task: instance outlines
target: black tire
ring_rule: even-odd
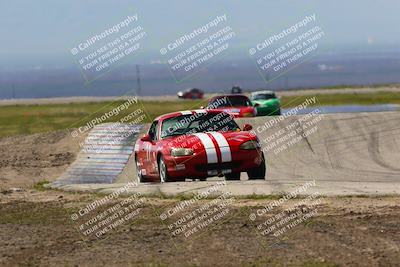
[[[142,173],[138,165],[138,162],[136,157],[135,158],[136,169],[137,177],[138,182],[143,183],[141,182],[146,182],[148,181],[146,176],[142,175]]]
[[[170,177],[169,177],[167,168],[162,155],[161,155],[158,161],[158,168],[159,172],[160,180],[161,183],[168,182],[170,181]]]
[[[264,179],[265,179],[266,173],[266,168],[264,154],[262,154],[262,161],[260,165],[259,166],[248,171],[247,172],[249,179],[249,180]]]
[[[235,172],[233,173],[229,173],[225,174],[225,179],[228,180],[240,180],[240,172]]]

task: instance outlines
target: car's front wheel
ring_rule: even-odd
[[[167,167],[162,155],[159,159],[158,165],[160,180],[161,183],[169,182],[169,179]]]
[[[262,154],[262,161],[260,165],[259,166],[248,171],[247,172],[249,179],[250,180],[261,179],[265,179],[266,173],[266,168],[264,154]]]

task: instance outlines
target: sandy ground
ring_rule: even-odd
[[[0,106],[15,105],[49,104],[81,103],[88,102],[99,102],[121,100],[127,99],[132,96],[122,96],[116,97],[112,96],[98,97],[83,96],[81,97],[70,97],[48,98],[22,99],[0,99]],[[359,93],[357,94],[380,92],[391,92],[400,93],[400,88],[396,85],[391,86],[385,86],[373,88],[354,88],[332,89],[311,89],[291,90],[287,90],[277,91],[277,96],[298,96],[307,95],[330,94],[350,94]],[[144,101],[158,101],[162,102],[171,101],[175,101],[178,99],[176,95],[167,95],[163,96],[140,96],[140,99]],[[205,94],[205,99],[210,98],[216,94]]]
[[[186,237],[182,235],[173,236],[167,224],[162,222],[159,215],[173,205],[178,204],[178,200],[171,199],[167,200],[147,199],[139,214],[98,238],[92,235],[88,237],[79,231],[79,225],[70,219],[71,215],[101,197],[98,196],[51,191],[42,192],[27,190],[23,192],[0,194],[0,266],[183,266],[397,266],[400,261],[400,197],[372,198],[341,198],[337,199],[325,198],[318,204],[316,215],[297,225],[278,237],[271,234],[261,236],[256,226],[271,215],[275,215],[300,200],[293,200],[254,221],[249,221],[249,214],[260,208],[269,204],[272,200],[235,200],[227,207],[228,213],[223,219],[214,222],[195,234]],[[204,200],[189,208],[188,212],[212,201]],[[106,205],[110,208],[121,199],[115,199]],[[302,205],[299,209],[306,210],[307,206]],[[99,210],[91,215],[99,214]]]
[[[2,157],[0,161],[0,266],[97,266],[101,265],[118,266],[397,266],[400,261],[400,200],[399,196],[321,198],[317,206],[301,205],[290,213],[286,210],[293,204],[299,204],[302,199],[294,199],[258,217],[253,221],[248,217],[271,203],[274,199],[235,199],[224,207],[227,212],[224,217],[211,223],[192,235],[186,237],[182,235],[174,236],[170,227],[174,220],[161,221],[160,215],[182,203],[177,199],[158,199],[147,197],[134,218],[125,221],[100,237],[86,236],[80,231],[81,223],[85,223],[126,200],[117,198],[94,210],[79,223],[70,219],[90,203],[103,199],[103,195],[71,193],[53,190],[39,191],[32,188],[34,183],[44,180],[53,181],[73,162],[79,150],[77,143],[67,131],[4,138],[0,138],[0,149]],[[320,131],[295,145],[292,149],[283,151],[268,158],[270,179],[278,180],[285,176],[300,181],[311,176],[317,179],[344,181],[351,179],[359,181],[399,181],[398,112],[367,114],[342,114],[340,118],[330,115],[320,122]],[[258,227],[268,219],[284,212],[285,218],[294,212],[306,212],[312,208],[316,211],[315,215],[297,224],[278,237],[272,232],[263,236]],[[209,211],[211,207],[203,208],[213,200],[203,200],[190,206],[181,214],[187,216],[196,210]],[[265,123],[265,118],[255,118],[256,126]],[[279,125],[275,130],[281,129],[284,125]],[[102,219],[111,218],[110,214]]]
[[[76,156],[80,149],[77,140],[72,138],[68,130],[29,135],[17,136],[0,138],[0,190],[8,190],[11,188],[28,188],[37,182],[46,180],[51,181],[55,179],[65,171],[70,164],[74,161]]]

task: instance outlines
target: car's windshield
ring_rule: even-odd
[[[246,96],[224,96],[226,97],[217,98],[211,101],[208,106],[214,109],[216,108],[223,107],[234,107],[251,106],[251,104],[249,100]]]
[[[276,95],[274,94],[257,94],[253,96],[252,99],[255,100],[262,100],[275,99],[276,97]]]
[[[217,131],[225,132],[230,131],[237,131],[239,127],[234,120],[229,114],[223,112],[219,113],[210,113],[198,113],[187,115],[183,115],[176,117],[164,120],[162,124],[161,133],[161,138],[164,138],[179,135],[185,135],[202,132]]]

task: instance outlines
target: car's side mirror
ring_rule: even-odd
[[[258,103],[256,103],[252,106],[257,107],[261,105]]]
[[[253,127],[249,124],[244,124],[243,127],[243,131],[249,131],[253,129]]]
[[[151,142],[152,141],[150,135],[149,134],[145,134],[140,140],[144,142]]]

